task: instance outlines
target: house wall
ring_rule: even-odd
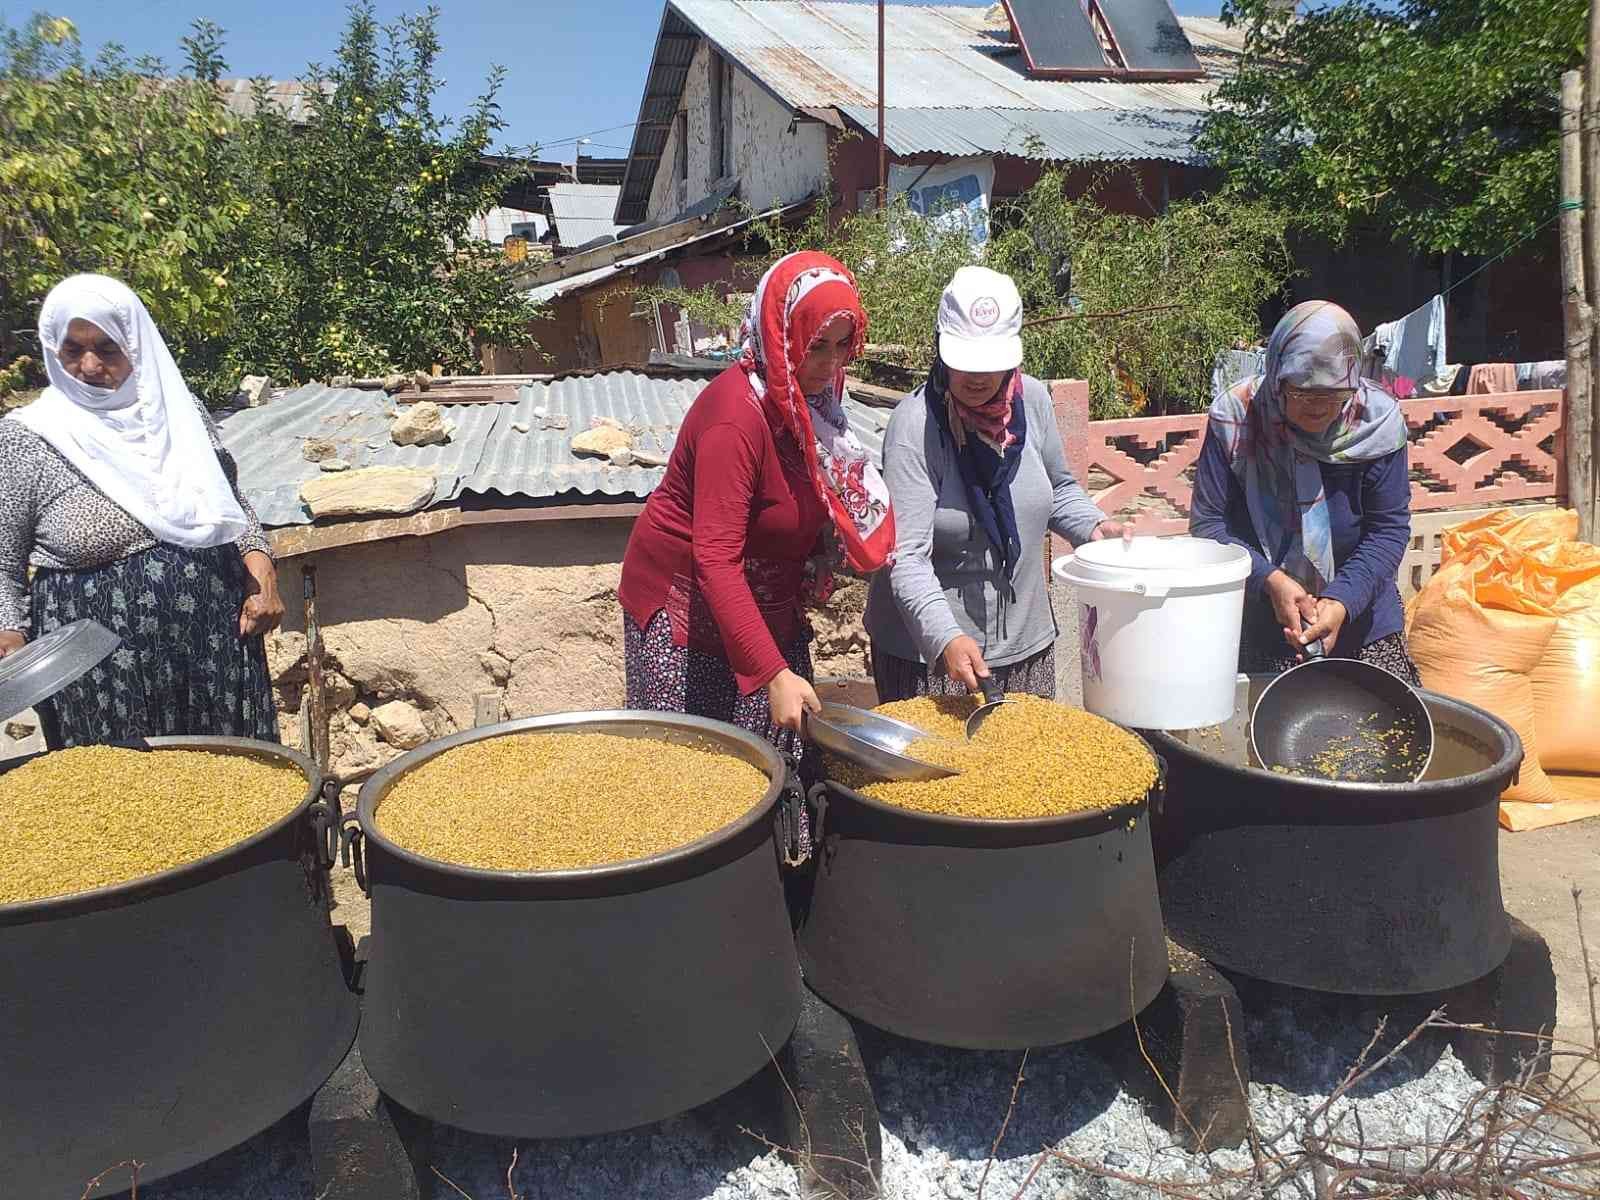
[[[825,127],[809,121],[794,122],[792,113],[740,68],[730,72],[725,109],[732,124],[730,140],[730,172],[741,180],[740,200],[758,211],[801,200],[815,192],[826,175],[828,144]],[[719,56],[707,41],[701,40],[689,68],[681,104],[687,116],[688,179],[685,195],[680,198],[677,184],[680,147],[680,127],[674,122],[663,150],[647,209],[648,220],[665,219],[710,193],[716,181],[713,71],[720,67]]]
[[[403,751],[383,740],[366,711],[397,700],[416,710],[430,738],[473,727],[477,696],[495,697],[502,719],[573,710],[624,706],[622,611],[615,595],[631,518],[598,518],[456,528],[439,534],[361,544],[282,560],[277,564],[286,597],[300,595],[300,568],[310,562],[316,569],[318,614],[326,647],[332,764],[339,773],[386,763]],[[855,582],[813,619],[819,636],[813,650],[819,674],[865,675],[865,637],[860,620],[866,587]],[[267,638],[268,655],[285,743],[301,747],[300,715],[306,680],[303,614],[293,603],[282,630]]]

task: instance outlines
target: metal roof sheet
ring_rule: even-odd
[[[885,141],[896,156],[933,152],[957,157],[979,154],[1004,154],[1045,160],[1106,161],[1161,160],[1185,163],[1200,161],[1193,143],[1204,115],[1190,110],[1100,109],[1070,112],[982,109],[963,110],[917,108],[885,110]],[[876,109],[868,106],[845,106],[840,110],[860,128],[876,130]]]
[[[612,221],[621,186],[569,183],[550,185],[548,193],[554,224],[561,243],[566,246],[578,246],[599,238],[615,237],[621,227]]]
[[[649,375],[628,370],[558,378],[523,386],[516,401],[445,405],[446,418],[456,425],[452,441],[442,446],[397,447],[387,435],[396,404],[382,392],[308,385],[257,408],[234,411],[219,420],[223,441],[238,464],[240,489],[269,528],[312,523],[299,498],[300,484],[322,473],[302,456],[304,439],[318,436],[334,441],[351,466],[416,466],[435,470],[438,480],[432,505],[446,504],[468,494],[534,498],[645,498],[661,479],[663,468],[613,466],[606,460],[572,455],[570,439],[603,416],[634,429],[639,447],[669,454],[685,412],[711,379],[709,375]],[[851,425],[880,463],[883,433],[890,412],[851,401],[846,402]],[[566,415],[566,429],[546,429],[534,410]]]

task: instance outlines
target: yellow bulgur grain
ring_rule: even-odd
[[[762,799],[770,783],[762,770],[724,753],[656,740],[607,734],[530,732],[485,739],[445,752],[402,777],[380,803],[376,816],[380,831],[406,850],[441,861],[485,869],[522,871],[584,868],[645,857],[686,845],[737,820]]]
[[[14,903],[81,892],[132,881],[192,862],[251,837],[292,811],[305,797],[308,782],[298,769],[265,758],[191,750],[140,751],[99,745],[52,752],[0,775],[0,903]]]
[[[1153,755],[1139,738],[1098,716],[1033,696],[1011,695],[1008,703],[991,713],[972,742],[965,739],[965,720],[979,701],[975,698],[927,697],[881,705],[874,710],[927,731],[931,736],[908,747],[908,756],[961,771],[958,775],[930,781],[876,781],[851,764],[830,760],[830,774],[840,782],[886,803],[918,811],[979,819],[1010,820],[1046,817],[1119,805],[1141,799],[1155,782],[1157,773]]]

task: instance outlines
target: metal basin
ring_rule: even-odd
[[[826,785],[821,858],[810,912],[799,933],[800,960],[808,984],[837,1008],[895,1034],[932,1043],[972,1049],[1019,1048],[1080,1040],[1124,1023],[1151,1001],[1165,983],[1168,965],[1145,803],[1047,819],[986,821],[907,811],[830,782]]]
[[[294,811],[255,836],[197,862],[125,884],[59,898],[0,906],[0,1155],[8,1197],[77,1197],[91,1177],[129,1158],[142,1161],[141,1181],[153,1181],[215,1156],[274,1124],[311,1096],[343,1058],[354,1038],[359,1009],[345,983],[328,916],[328,815],[318,801],[319,775],[306,757],[276,745],[222,737],[161,737],[142,743],[154,749],[186,749],[270,756],[304,773],[307,793]]]
[[[1172,937],[1221,966],[1273,982],[1331,992],[1374,995],[1413,994],[1449,988],[1480,977],[1502,963],[1511,939],[1502,904],[1498,866],[1497,799],[1521,766],[1522,746],[1513,729],[1477,707],[1423,691],[1435,731],[1434,757],[1422,781],[1397,784],[1350,783],[1283,775],[1227,761],[1206,749],[1204,740],[1146,733],[1168,764],[1166,803],[1152,821],[1163,908]],[[1252,699],[1272,677],[1251,678]]]
[[[723,1094],[759,1071],[789,1038],[798,1017],[801,987],[774,844],[774,811],[787,768],[769,743],[726,724],[678,713],[611,711],[540,716],[457,734],[414,750],[375,775],[361,790],[358,821],[365,846],[365,884],[372,898],[373,944],[365,979],[366,1017],[361,1039],[362,1059],[381,1088],[404,1107],[433,1120],[500,1137],[548,1137],[599,1134],[661,1120]],[[694,843],[652,857],[588,869],[539,872],[492,871],[437,862],[401,848],[382,833],[376,820],[387,792],[408,772],[452,748],[487,738],[537,731],[604,733],[704,746],[741,758],[766,773],[771,784],[755,807],[737,822]]]

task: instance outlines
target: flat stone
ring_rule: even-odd
[[[1243,1008],[1234,986],[1201,958],[1178,946],[1170,951],[1171,967],[1167,985],[1137,1018],[1137,1033],[1130,1025],[1114,1034],[1128,1087],[1153,1103],[1157,1120],[1188,1150],[1202,1152],[1242,1144],[1249,1127],[1248,1092],[1250,1077]],[[1152,1061],[1161,1074],[1159,1080],[1151,1069]]]
[[[403,373],[392,373],[383,378],[383,390],[391,394],[405,390],[410,386],[411,380]]]
[[[396,1115],[366,1071],[357,1046],[352,1046],[346,1058],[312,1100],[309,1123],[313,1193],[320,1200],[421,1200],[423,1193],[416,1168],[396,1120]]]
[[[610,458],[618,450],[631,450],[632,442],[631,436],[626,431],[611,425],[602,425],[575,435],[570,442],[573,454],[586,455]]]
[[[414,372],[411,377],[415,387],[420,391],[425,391],[430,389],[433,380],[430,372],[419,369]]]
[[[337,444],[330,439],[313,437],[305,440],[302,449],[303,458],[308,462],[319,463],[337,456],[338,452]]]
[[[341,458],[328,458],[320,461],[319,466],[322,471],[329,473],[345,472],[351,470],[351,464],[348,460]]]
[[[1482,1028],[1453,1030],[1451,1041],[1458,1059],[1483,1083],[1493,1085],[1513,1080],[1530,1061],[1536,1072],[1550,1070],[1551,1058],[1548,1038],[1556,1028],[1557,1000],[1556,978],[1550,948],[1538,931],[1508,914],[1512,934],[1511,947],[1502,965],[1477,981],[1435,995],[1433,1003],[1445,1009],[1446,1017],[1453,1022]]]
[[[5,735],[14,740],[20,741],[32,736],[36,732],[38,727],[34,723],[23,720],[13,720],[7,722],[4,727]]]
[[[335,375],[329,379],[328,384],[330,388],[341,389],[347,389],[353,387],[354,383],[354,377],[349,375]]]
[[[309,480],[301,485],[300,497],[315,518],[377,514],[407,514],[425,507],[433,500],[436,482],[433,472],[418,468],[382,466],[348,471],[335,477]]]
[[[785,1144],[799,1152],[797,1167],[803,1196],[809,1199],[866,1200],[880,1196],[876,1181],[882,1178],[882,1146],[880,1118],[851,1021],[807,988],[796,1028],[772,1073],[782,1070],[782,1079],[775,1079]]]
[[[413,749],[427,741],[429,735],[419,713],[410,705],[402,701],[391,701],[372,710],[371,719],[380,737],[386,742],[400,749]]]
[[[451,429],[438,405],[431,402],[420,402],[403,407],[391,427],[390,434],[392,440],[396,445],[405,446],[410,445],[423,446],[447,442],[451,435]]]
[[[273,380],[267,375],[248,375],[241,379],[238,391],[239,396],[247,407],[259,407],[271,398],[273,391]]]
[[[373,715],[370,707],[364,703],[358,701],[348,709],[348,715],[351,720],[358,725],[366,725]]]

